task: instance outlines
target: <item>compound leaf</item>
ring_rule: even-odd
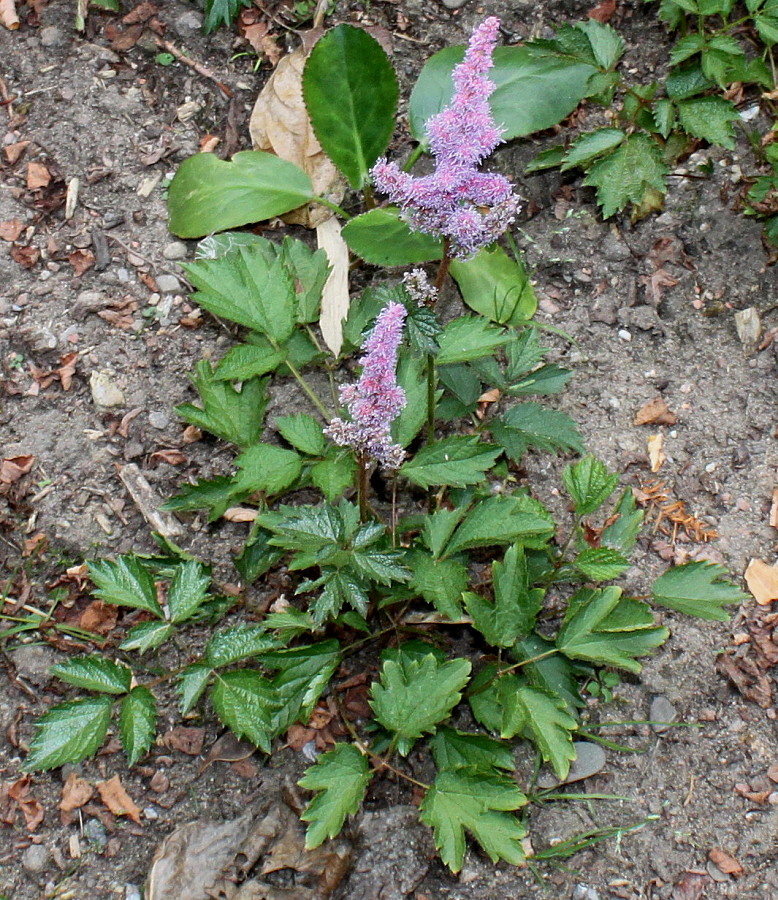
[[[90,577],[97,587],[93,594],[104,601],[117,606],[124,606],[144,610],[162,618],[162,611],[157,600],[155,583],[151,574],[135,555],[124,555],[115,560],[98,560],[86,563]]]
[[[603,217],[607,218],[621,210],[630,202],[639,206],[648,191],[652,189],[663,195],[666,191],[665,179],[667,169],[658,146],[648,135],[638,132],[629,136],[609,154],[596,160],[592,165],[582,184],[596,188],[597,202],[602,207]]]
[[[24,769],[30,771],[51,769],[69,763],[75,764],[96,752],[103,742],[110,722],[112,699],[105,695],[56,705],[36,721],[36,732],[30,744],[29,752],[23,764]]]
[[[618,474],[609,474],[605,465],[589,453],[579,461],[566,467],[563,472],[563,481],[568,492],[573,500],[575,513],[579,515],[587,515],[597,510],[612,493],[618,481]]]
[[[167,594],[167,603],[171,623],[179,623],[188,620],[208,598],[208,588],[211,580],[204,567],[199,563],[193,560],[187,560],[177,568]]]
[[[723,566],[703,561],[688,563],[672,568],[654,582],[652,593],[653,602],[685,614],[709,620],[728,621],[729,615],[722,607],[730,604],[741,603],[749,597],[726,579],[727,571]]]
[[[583,446],[574,421],[566,414],[560,411],[547,408],[533,401],[528,401],[516,405],[510,409],[499,419],[493,422],[490,426],[494,440],[502,446],[509,457],[518,463],[528,448],[532,447],[549,452],[570,451],[583,452]]]
[[[150,691],[145,686],[137,686],[122,700],[119,716],[119,737],[130,766],[134,765],[150,748],[155,735],[156,717],[156,707],[154,698]]]
[[[51,674],[68,683],[79,687],[104,693],[118,695],[127,693],[130,689],[132,674],[131,670],[126,666],[117,664],[97,654],[88,656],[72,658],[64,662],[51,667]]]
[[[250,669],[240,669],[217,674],[210,695],[215,710],[221,722],[239,738],[246,738],[266,753],[271,753],[272,716],[279,706],[279,698],[267,679],[262,676],[260,672]]]

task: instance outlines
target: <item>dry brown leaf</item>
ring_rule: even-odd
[[[651,472],[653,473],[657,472],[666,459],[663,449],[663,436],[660,432],[647,438],[647,448],[650,462]]]
[[[9,484],[14,483],[31,470],[34,460],[34,456],[30,455],[24,455],[22,456],[9,457],[3,458],[0,462],[0,483]]]
[[[218,739],[210,749],[205,759],[199,768],[198,775],[215,762],[225,762],[234,763],[248,760],[256,751],[256,746],[247,741],[239,739],[231,732],[227,732]]]
[[[346,184],[331,161],[324,154],[311,126],[302,97],[302,75],[308,51],[313,42],[307,42],[292,53],[280,60],[257,99],[250,119],[249,127],[254,149],[272,152],[281,158],[294,163],[310,176],[315,193],[339,204],[345,194]],[[332,213],[320,204],[307,204],[283,217],[286,222],[312,228],[332,217]]]
[[[337,356],[340,352],[343,341],[343,322],[348,314],[350,302],[348,280],[349,250],[341,234],[341,226],[337,219],[332,217],[316,226],[318,247],[325,251],[331,266],[331,271],[322,293],[320,318],[319,324],[325,344]]]
[[[598,4],[587,12],[588,18],[593,19],[603,24],[607,24],[615,12],[616,6],[615,0],[602,0]]]
[[[186,462],[186,456],[176,449],[165,449],[153,452],[149,459],[151,463],[164,462],[170,465],[179,465]]]
[[[40,252],[38,248],[31,245],[25,246],[12,245],[10,254],[14,261],[26,269],[32,269],[40,258]]]
[[[93,634],[106,635],[110,633],[116,625],[118,618],[118,607],[96,599],[90,603],[80,615],[78,624],[80,628]]]
[[[195,727],[177,726],[172,729],[163,735],[160,741],[162,745],[168,749],[178,751],[193,756],[199,756],[202,751],[205,735],[205,729],[201,727]]]
[[[137,824],[141,824],[140,810],[128,795],[117,774],[110,779],[97,783],[96,787],[102,801],[114,816],[127,816]]]
[[[19,141],[8,145],[2,149],[8,163],[12,165],[17,162],[31,142],[28,139],[23,141]]]
[[[71,772],[68,777],[63,787],[59,807],[62,812],[70,812],[83,806],[94,796],[94,789],[93,785],[84,779],[79,777],[75,772]]]
[[[646,424],[667,425],[674,425],[677,421],[677,417],[670,411],[664,398],[657,397],[644,404],[636,414],[634,424],[638,426]]]
[[[72,380],[76,370],[76,363],[78,358],[78,354],[74,352],[66,355],[60,358],[60,367],[56,369],[56,373],[59,377],[63,390],[68,391],[72,384]]]
[[[0,239],[8,242],[12,242],[16,241],[24,230],[25,226],[23,222],[17,218],[0,222]]]
[[[18,30],[20,23],[16,11],[15,0],[0,0],[0,24],[9,30]]]
[[[671,900],[702,900],[707,885],[711,884],[712,880],[709,875],[698,872],[685,872],[681,879],[673,885],[673,892],[671,896]]]
[[[723,873],[737,877],[743,876],[743,870],[737,860],[719,848],[712,848],[708,854],[710,860]]]
[[[258,510],[244,507],[229,507],[223,514],[222,518],[230,522],[239,523],[254,522],[258,515]]]
[[[765,606],[771,604],[774,600],[778,600],[778,566],[770,566],[760,559],[754,558],[749,563],[744,576],[749,590],[759,605]]]
[[[17,805],[22,812],[28,832],[33,832],[44,819],[44,810],[40,803],[30,794],[30,775],[24,775],[8,787],[8,795]]]
[[[773,492],[772,501],[769,518],[769,525],[778,529],[778,487]]]
[[[51,181],[51,174],[44,164],[32,161],[28,163],[27,168],[26,184],[28,189],[33,190],[40,189],[48,186]]]
[[[68,254],[67,258],[74,271],[74,273],[78,278],[94,265],[95,261],[95,256],[89,249],[79,249]]]

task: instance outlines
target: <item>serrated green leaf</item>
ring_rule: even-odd
[[[527,272],[522,262],[510,256],[499,246],[483,248],[469,260],[451,260],[450,272],[459,287],[463,300],[471,309],[499,324],[518,325],[533,317],[537,307],[537,299]],[[451,358],[451,362],[459,361]]]
[[[730,616],[722,607],[726,605],[741,603],[748,599],[747,595],[730,582],[725,580],[728,573],[723,566],[703,561],[698,561],[671,568],[654,582],[652,589],[652,598],[653,602],[682,613],[708,620],[728,621]]]
[[[119,716],[119,734],[122,747],[127,757],[129,766],[134,765],[150,748],[156,732],[156,706],[154,698],[150,691],[145,686],[137,686],[122,700]]]
[[[541,171],[559,167],[562,163],[566,154],[566,148],[562,145],[558,145],[544,150],[537,154],[527,165],[524,170],[524,174],[527,175]]]
[[[513,772],[515,765],[510,749],[506,744],[485,735],[464,733],[445,726],[438,730],[429,742],[435,765],[439,770],[454,769],[469,766],[489,773],[496,768]]]
[[[629,568],[629,562],[621,553],[614,549],[605,547],[588,548],[579,553],[573,562],[574,566],[587,578],[594,582],[608,581],[616,578]]]
[[[670,71],[665,81],[665,87],[668,97],[676,101],[697,95],[713,87],[713,83],[704,75],[698,60],[689,64],[683,65]]]
[[[125,639],[120,645],[120,650],[135,650],[142,654],[147,650],[154,649],[159,646],[172,635],[175,629],[172,625],[164,621],[150,621],[140,623],[130,628]]]
[[[303,77],[303,96],[312,127],[323,150],[347,179],[352,189],[359,190],[367,183],[370,168],[385,150],[394,129],[394,119],[399,89],[394,71],[385,52],[377,41],[364,30],[350,25],[341,24],[329,30],[317,41],[306,62]]]
[[[302,634],[313,629],[313,621],[308,613],[293,607],[289,607],[283,611],[268,614],[263,621],[266,629],[275,631],[279,636],[279,640],[285,643]]]
[[[380,682],[373,682],[370,704],[382,726],[402,738],[411,741],[424,733],[433,732],[437,724],[446,719],[461,698],[461,691],[467,683],[471,669],[471,663],[464,659],[454,659],[441,664],[431,653],[419,661],[401,652],[396,660],[386,659],[382,665]]]
[[[435,843],[445,864],[455,873],[461,869],[465,850],[465,831],[469,832],[494,862],[503,859],[514,865],[519,865],[524,859],[521,842],[527,831],[510,812],[523,806],[527,801],[512,779],[494,772],[488,773],[474,767],[464,767],[440,772],[421,804],[420,817],[423,822],[433,828]]]
[[[575,463],[567,466],[563,472],[563,482],[574,503],[574,510],[577,515],[589,515],[598,509],[612,493],[618,481],[618,475],[609,473],[605,465],[591,454],[588,454]]]
[[[178,566],[166,596],[170,620],[174,624],[185,621],[191,617],[196,611],[208,598],[208,590],[211,579],[202,564],[189,560]]]
[[[421,430],[427,419],[428,400],[425,362],[422,357],[401,352],[397,368],[397,383],[405,392],[406,404],[392,423],[391,432],[393,440],[403,447],[407,447]]]
[[[464,362],[492,354],[495,348],[510,342],[511,335],[503,329],[493,325],[483,318],[474,316],[465,316],[450,321],[445,327],[438,339],[438,351],[436,355],[436,364],[441,366]]]
[[[292,415],[277,417],[274,423],[276,428],[285,440],[297,449],[310,456],[322,456],[325,449],[324,437],[321,425],[311,416],[302,413]]]
[[[636,658],[647,654],[652,649],[664,643],[670,633],[663,627],[645,627],[642,615],[633,605],[634,601],[629,601],[629,606],[637,611],[635,631],[606,631],[603,625],[621,602],[621,589],[612,586],[591,592],[588,602],[581,604],[574,614],[564,623],[557,636],[556,645],[560,651],[570,658],[623,669],[636,673],[642,669]]]
[[[613,150],[621,144],[627,135],[620,129],[610,128],[603,128],[584,134],[575,140],[565,155],[559,170],[566,171],[577,166],[585,168],[596,158]]]
[[[439,380],[450,393],[469,411],[475,410],[477,402],[483,391],[481,380],[472,367],[463,364],[440,366],[437,371]]]
[[[343,226],[342,237],[352,252],[370,264],[390,267],[415,265],[441,259],[443,255],[442,239],[436,236],[412,230],[402,217],[398,208],[389,206],[373,209],[351,219]]]
[[[209,509],[208,522],[212,522],[221,517],[228,507],[236,501],[233,478],[229,476],[218,476],[213,479],[200,479],[194,484],[188,484],[182,485],[178,493],[164,503],[161,508],[165,510],[184,511],[203,509]]]
[[[210,693],[211,701],[221,722],[239,738],[246,738],[266,753],[270,753],[271,747],[272,719],[279,706],[279,698],[268,680],[262,676],[260,672],[250,669],[240,669],[217,674]]]
[[[543,638],[535,632],[517,642],[510,652],[515,661],[522,663],[521,670],[523,679],[531,685],[541,689],[563,701],[567,710],[571,715],[575,715],[577,709],[586,706],[579,693],[578,669],[583,668],[578,664],[574,663],[555,651],[554,643]]]
[[[635,500],[631,490],[627,488],[622,494],[612,513],[617,517],[603,529],[600,538],[600,542],[602,546],[610,547],[626,554],[634,548],[643,518],[643,511],[636,508]]]
[[[117,606],[124,606],[144,610],[162,618],[162,612],[156,597],[156,587],[152,576],[135,555],[124,555],[115,560],[98,560],[86,563],[90,577],[97,587],[93,594],[104,601]]]
[[[554,532],[554,522],[550,515],[540,503],[521,493],[511,496],[495,496],[481,501],[471,509],[446,546],[444,557],[448,557],[463,550],[514,543],[519,540],[526,546],[545,543]]]
[[[349,486],[353,485],[356,471],[356,464],[352,454],[348,452],[337,450],[328,451],[327,458],[313,465],[310,470],[311,482],[322,491],[327,502],[334,502]]]
[[[194,238],[267,219],[290,211],[310,201],[314,195],[310,179],[299,167],[270,153],[255,151],[242,151],[235,154],[230,162],[223,161],[212,153],[198,153],[184,160],[173,178],[168,191],[169,229],[182,238]]]
[[[240,660],[259,655],[278,648],[278,642],[272,635],[268,634],[264,625],[258,625],[240,624],[215,633],[210,638],[205,649],[205,661],[212,667],[220,667],[229,665]]]
[[[302,458],[294,451],[268,444],[257,444],[248,448],[238,456],[235,462],[240,471],[235,480],[235,492],[251,492],[257,491],[270,495],[281,493],[298,478],[302,470]]]
[[[652,111],[656,128],[658,132],[663,138],[667,139],[672,131],[675,124],[675,108],[671,100],[664,98],[657,101],[653,106]]]
[[[344,520],[339,508],[326,505],[318,507],[310,506],[297,507],[281,506],[274,512],[264,514],[257,520],[261,526],[275,533],[268,543],[290,550],[315,551],[330,545],[336,545],[345,538]]]
[[[253,378],[243,383],[239,392],[230,384],[217,380],[207,360],[201,360],[195,365],[191,380],[200,397],[202,408],[187,403],[176,407],[176,412],[186,421],[242,448],[251,446],[259,440],[265,408],[267,404],[266,390],[268,379]]]
[[[648,190],[653,189],[663,196],[666,191],[665,177],[668,169],[662,160],[660,149],[649,136],[641,131],[628,136],[613,152],[593,162],[582,184],[596,188],[597,202],[602,208],[603,217],[608,218],[625,207],[630,201],[637,206],[642,202]]]
[[[550,452],[570,451],[583,452],[583,445],[574,421],[566,414],[557,410],[550,409],[533,401],[527,401],[511,407],[502,417],[489,424],[493,439],[502,447],[510,458],[518,463],[530,447]]]
[[[179,709],[182,716],[186,716],[192,709],[202,695],[207,686],[213,672],[212,668],[208,665],[196,663],[188,666],[177,675],[176,690],[179,696]]]
[[[505,393],[511,396],[538,395],[553,395],[562,391],[573,374],[570,370],[564,369],[554,364],[548,364],[540,367],[524,377],[519,381],[506,387]]]
[[[319,320],[321,295],[331,269],[328,258],[323,248],[313,251],[301,240],[293,239],[287,235],[284,239],[280,249],[281,259],[293,275],[297,297],[296,321],[301,324],[312,323]]]
[[[50,769],[69,763],[76,764],[99,749],[106,735],[111,715],[112,701],[110,697],[100,696],[55,705],[35,722],[36,732],[30,743],[30,748],[22,767],[26,771],[37,771]]]
[[[222,25],[229,27],[236,18],[241,7],[250,6],[250,0],[204,0],[203,8],[204,12],[203,32],[208,35]]]
[[[454,559],[437,560],[425,552],[418,551],[411,555],[408,562],[413,574],[410,587],[419,592],[441,614],[453,620],[459,619],[462,614],[462,595],[468,586],[468,575],[464,564]]]
[[[770,47],[778,42],[778,16],[763,14],[754,16],[754,24],[759,35],[766,46]]]
[[[422,535],[425,544],[435,558],[440,557],[448,540],[455,529],[467,512],[467,507],[457,507],[453,509],[442,508],[425,517],[423,526]]]
[[[705,34],[693,33],[684,36],[677,41],[670,53],[669,62],[672,67],[690,58],[705,48],[706,44]]]
[[[711,97],[684,99],[677,103],[678,117],[681,127],[689,134],[732,150],[735,145],[734,123],[739,121],[739,115],[734,105],[722,97]]]
[[[264,375],[277,369],[285,357],[283,351],[274,349],[268,340],[260,335],[261,342],[241,344],[229,349],[219,362],[214,373],[214,378],[218,380],[231,381],[243,381],[258,376]]]
[[[100,655],[91,655],[80,657],[74,657],[51,667],[50,674],[67,683],[87,689],[115,695],[124,694],[129,691],[133,672],[126,666],[117,664]]]
[[[492,602],[477,594],[468,592],[464,596],[465,605],[473,620],[473,624],[491,646],[509,647],[532,630],[537,615],[542,605],[543,590],[530,590],[525,554],[520,544],[514,544],[506,552],[502,562],[496,561],[492,566],[494,601]]]
[[[607,70],[614,67],[623,53],[625,45],[623,39],[612,26],[598,22],[595,18],[588,18],[584,22],[576,23],[574,27],[585,34],[589,41],[595,58],[599,66]]]
[[[363,582],[346,570],[326,572],[316,583],[303,583],[297,588],[297,593],[313,590],[317,587],[323,586],[323,591],[310,603],[310,610],[313,620],[314,628],[318,629],[325,621],[336,619],[345,604],[350,606],[364,617],[367,613],[369,598]]]
[[[255,524],[240,554],[233,558],[233,564],[240,575],[244,584],[251,584],[261,575],[270,570],[283,555],[281,551],[269,545],[271,533]]]
[[[429,307],[416,305],[414,299],[406,293],[410,307],[405,322],[406,333],[411,350],[415,353],[430,353],[434,355],[438,349],[438,338],[443,329],[434,311]]]
[[[320,643],[271,652],[263,656],[263,664],[270,668],[279,670],[272,680],[271,685],[280,705],[272,719],[273,734],[280,734],[296,721],[307,722],[313,709],[341,661],[340,649],[337,640],[328,640]]]
[[[331,750],[319,756],[315,765],[307,769],[303,777],[298,781],[298,785],[307,790],[320,792],[310,802],[300,817],[304,821],[311,823],[306,832],[306,850],[316,848],[328,838],[334,838],[340,831],[347,816],[355,814],[364,797],[371,775],[366,757],[352,744],[339,743]]]
[[[413,483],[423,488],[428,488],[433,485],[463,486],[480,482],[484,477],[484,473],[492,466],[501,450],[493,445],[482,443],[477,436],[453,436],[424,447],[411,459],[402,464],[399,472]]]

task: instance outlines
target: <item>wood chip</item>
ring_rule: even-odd
[[[131,463],[119,469],[119,476],[140,511],[153,530],[159,533],[164,537],[171,538],[183,535],[185,531],[172,514],[159,508],[163,501],[150,485],[136,465]]]

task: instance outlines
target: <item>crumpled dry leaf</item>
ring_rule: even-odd
[[[18,30],[20,23],[16,11],[15,0],[0,0],[0,24],[9,30]]]
[[[44,810],[38,800],[31,795],[30,788],[30,775],[24,775],[8,787],[8,795],[17,805],[23,814],[27,830],[32,833],[44,819]]]
[[[211,747],[205,759],[198,769],[198,776],[209,766],[218,761],[234,763],[248,760],[256,751],[256,746],[247,741],[238,739],[232,732],[226,732]]]
[[[646,424],[669,425],[674,425],[677,421],[677,417],[670,411],[664,398],[660,397],[656,397],[643,405],[635,415],[634,425],[638,426]]]
[[[719,870],[726,874],[736,877],[742,876],[744,872],[742,867],[735,858],[718,848],[712,848],[708,854],[709,858]]]
[[[250,120],[249,127],[254,149],[268,151],[298,166],[310,176],[315,193],[339,204],[345,193],[346,185],[336,168],[324,153],[313,131],[304,105],[302,93],[302,73],[308,53],[321,32],[307,32],[303,45],[280,61],[257,98]],[[308,204],[282,217],[289,223],[313,228],[332,217],[332,212],[319,204]]]
[[[179,751],[192,756],[199,756],[202,751],[205,737],[205,729],[201,727],[176,726],[161,737],[160,742],[166,749]]]
[[[59,807],[61,813],[62,825],[68,825],[72,820],[71,812],[85,805],[94,796],[94,789],[93,784],[78,776],[75,772],[71,772],[68,777],[63,787]]]
[[[117,774],[110,779],[97,783],[96,787],[103,803],[116,816],[127,816],[137,824],[141,824],[140,810],[128,795]]]
[[[673,892],[671,896],[671,900],[702,900],[703,895],[706,887],[713,882],[709,875],[696,872],[685,872],[681,879],[673,885]]]
[[[778,566],[770,566],[760,559],[754,558],[749,563],[744,576],[749,590],[759,605],[766,606],[778,599]]]
[[[15,482],[31,470],[34,460],[34,456],[30,455],[24,455],[22,456],[9,457],[3,458],[0,462],[0,484],[10,484]]]
[[[37,162],[31,161],[27,167],[26,184],[29,190],[35,190],[48,186],[52,178],[51,174],[45,165]]]
[[[343,341],[343,322],[348,314],[350,302],[348,280],[349,250],[341,235],[341,226],[337,219],[332,217],[316,226],[318,247],[325,251],[331,266],[331,271],[322,293],[320,317],[319,324],[325,343],[335,356],[339,355]]]
[[[0,239],[9,242],[13,242],[17,240],[25,228],[24,222],[17,218],[0,222]]]
[[[651,471],[653,473],[657,472],[666,459],[662,449],[663,445],[663,436],[660,432],[647,438],[647,446],[650,463]]]

